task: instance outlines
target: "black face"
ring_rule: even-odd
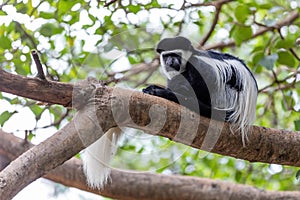
[[[169,71],[180,71],[180,67],[182,62],[182,57],[181,53],[167,53],[162,55],[163,61],[166,66],[166,70]]]

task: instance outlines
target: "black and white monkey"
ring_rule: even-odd
[[[242,140],[244,144],[247,137],[248,127],[254,122],[255,118],[257,91],[257,84],[253,75],[243,61],[231,55],[208,51],[196,50],[188,39],[180,37],[162,39],[157,45],[156,50],[160,55],[161,70],[167,78],[167,89],[156,85],[151,85],[144,89],[143,92],[149,94],[164,98],[180,104],[201,115],[209,118],[232,123],[234,128],[240,129],[242,134]],[[89,186],[100,189],[104,186],[108,179],[110,171],[108,164],[116,149],[116,142],[121,133],[119,128],[111,129],[97,141],[87,148],[82,156],[85,172]]]
[[[242,140],[244,144],[247,137],[247,127],[255,121],[256,103],[258,90],[256,81],[253,75],[243,61],[231,55],[210,51],[196,50],[188,39],[183,37],[177,37],[173,38],[167,38],[160,41],[157,46],[156,50],[160,55],[160,62],[162,67],[162,71],[167,78],[167,89],[156,85],[151,85],[144,89],[143,92],[149,94],[161,97],[180,104],[198,113],[203,116],[217,120],[231,122],[237,128],[241,130],[242,134]]]

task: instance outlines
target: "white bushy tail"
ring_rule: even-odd
[[[86,148],[81,156],[83,161],[84,172],[86,176],[88,185],[92,188],[102,189],[109,179],[109,175],[111,170],[109,164],[112,158],[115,154],[117,149],[117,142],[121,133],[120,128],[111,128],[99,139],[95,142]]]

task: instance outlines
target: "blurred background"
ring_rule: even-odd
[[[165,85],[166,81],[160,72],[158,56],[154,50],[160,39],[180,35],[190,38],[196,48],[206,50],[211,49],[232,54],[244,60],[255,76],[258,82],[259,92],[257,107],[257,118],[255,125],[296,131],[300,131],[300,57],[300,21],[299,17],[300,2],[296,0],[244,0],[232,1],[228,0],[210,1],[182,0],[173,1],[161,0],[113,0],[109,1],[91,0],[76,0],[72,1],[60,0],[53,1],[45,0],[0,0],[0,67],[9,72],[34,78],[37,72],[29,51],[36,49],[39,53],[48,79],[63,82],[74,82],[92,76],[104,81],[110,86],[118,86],[140,90],[151,83]],[[127,128],[119,145],[120,147],[112,165],[117,168],[149,171],[166,174],[178,174],[224,180],[255,186],[262,189],[275,190],[299,190],[299,181],[296,176],[298,168],[271,164],[254,163],[200,151],[187,146],[170,141],[165,138],[147,135],[141,131]],[[67,123],[72,118],[74,111],[57,105],[40,106],[35,101],[0,92],[0,128],[22,138],[26,136],[32,143],[36,144],[46,139]],[[60,185],[45,179],[39,179],[23,190],[15,199],[101,199],[101,197]]]

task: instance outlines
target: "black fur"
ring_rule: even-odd
[[[160,41],[156,48],[156,50],[159,54],[160,53],[164,51],[168,51],[176,49],[180,49],[190,51],[194,49],[191,43],[188,39],[178,36],[180,37],[172,38],[167,38]]]
[[[239,61],[244,66],[248,69],[243,61],[231,55],[219,53],[212,51],[199,51],[194,49],[190,41],[183,37],[177,37],[173,38],[168,38],[161,40],[157,46],[156,51],[161,54],[162,52],[176,50],[180,49],[181,50],[192,52],[192,56],[186,61],[185,69],[181,74],[181,76],[176,76],[167,81],[167,88],[163,88],[155,85],[151,85],[144,89],[143,92],[149,94],[161,97],[180,104],[198,113],[203,116],[210,118],[213,116],[214,119],[227,121],[228,117],[232,114],[233,110],[224,110],[212,108],[211,101],[210,90],[214,90],[215,84],[217,80],[213,73],[210,73],[211,67],[210,65],[204,62],[200,62],[197,56],[203,56],[221,61],[234,59]],[[232,68],[231,66],[232,72],[229,77],[226,73],[226,84],[237,92],[241,92],[244,88],[241,79],[233,66]],[[178,55],[173,55],[174,53],[165,55],[163,59],[166,62],[168,56],[171,56],[170,60],[171,66],[168,66],[167,70],[168,72],[170,67],[179,72],[180,64],[183,62],[171,62],[172,59],[177,59]],[[204,73],[201,71],[207,71]]]

